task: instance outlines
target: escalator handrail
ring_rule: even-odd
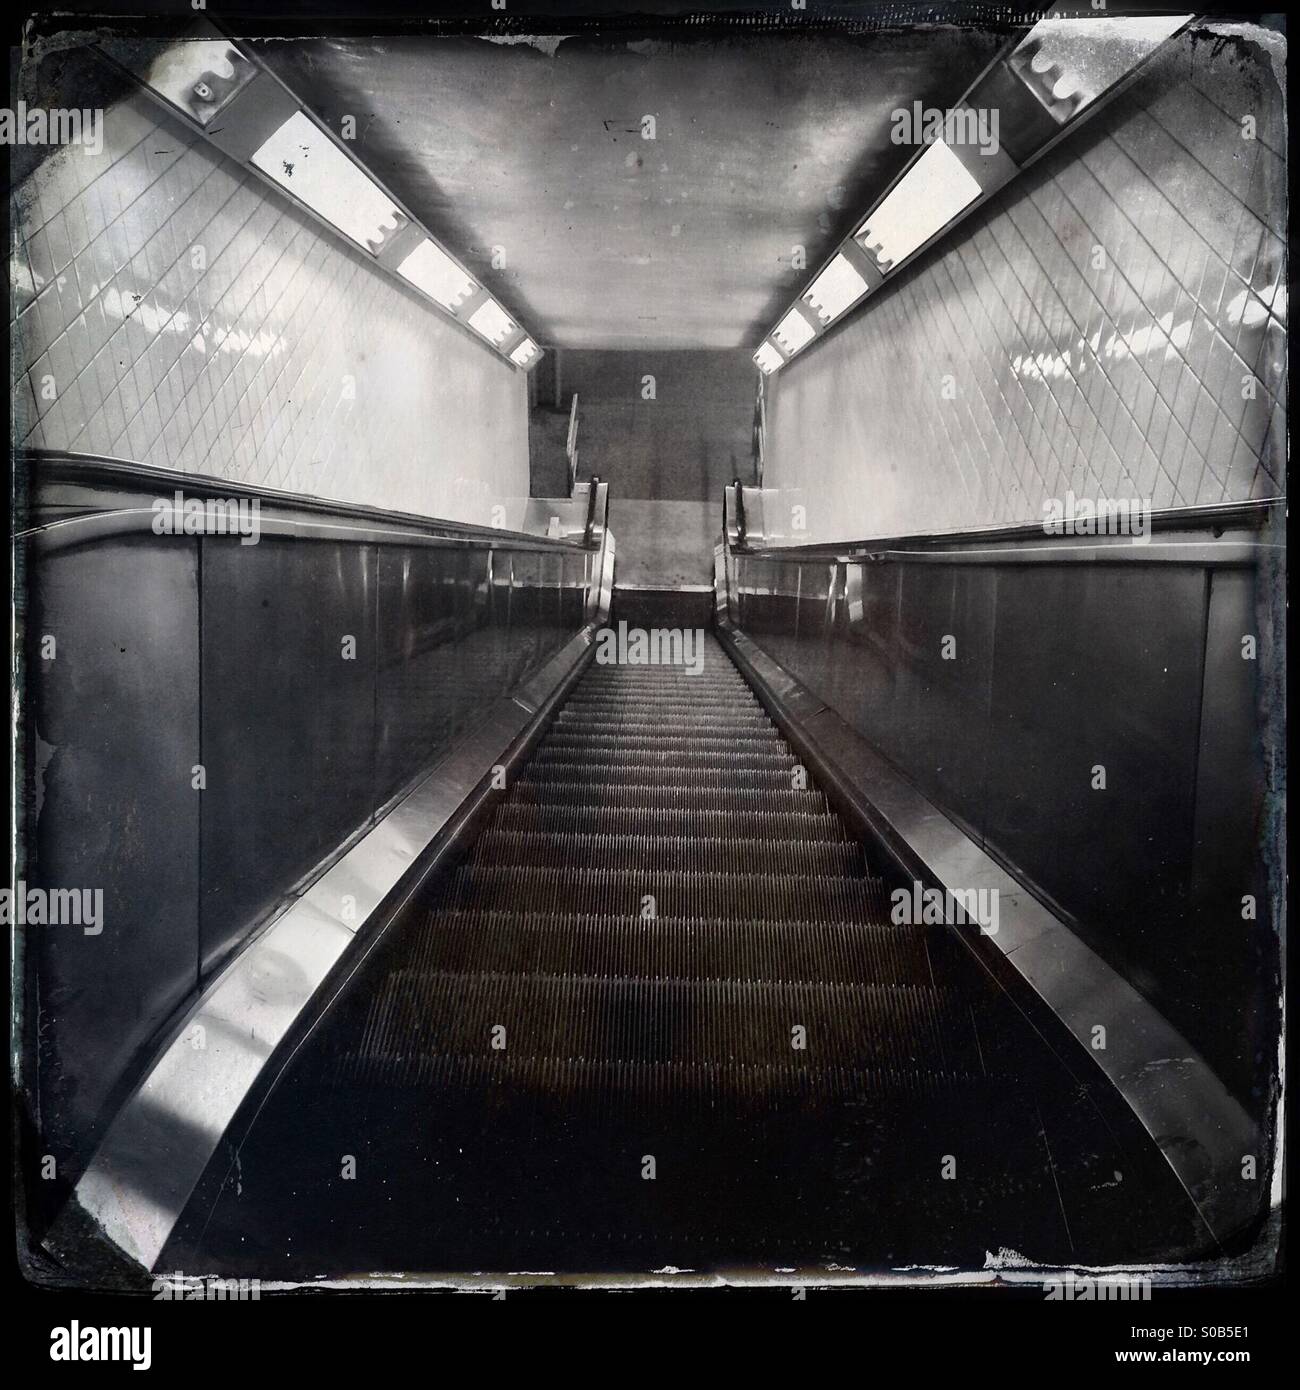
[[[595,527],[597,498],[601,480],[598,475],[593,474],[590,480],[589,487],[587,511],[583,535],[583,546],[590,549],[593,544],[593,536]]]
[[[737,537],[730,547],[733,551],[743,549],[747,558],[822,565],[844,560],[959,558],[965,563],[1006,563],[1017,556],[1051,549],[1059,553],[1086,549],[1093,553],[1114,550],[1113,559],[1158,558],[1150,545],[1134,546],[1132,536],[1077,536],[1048,534],[1040,522],[976,529],[791,545],[769,544],[751,547],[747,544],[743,490],[739,481],[735,482]],[[1226,532],[1240,532],[1225,544],[1246,544],[1256,551],[1267,544],[1260,535],[1285,503],[1283,498],[1267,498],[1200,508],[1174,508],[1151,511],[1147,524],[1152,534],[1200,533],[1195,538],[1222,552]],[[1186,541],[1178,543],[1189,551],[1186,558],[1194,558]],[[1205,550],[1208,557],[1217,553],[1213,548]]]
[[[550,552],[591,549],[588,538],[555,537],[337,501],[89,454],[26,448],[15,457],[17,491],[13,540],[35,538],[69,542],[151,527],[156,500],[182,493],[186,498],[257,501],[265,528],[272,533],[307,537],[480,549],[504,548]],[[34,494],[46,488],[69,490],[68,501],[38,500]]]

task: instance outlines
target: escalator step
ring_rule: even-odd
[[[737,814],[789,814],[824,815],[828,808],[821,791],[736,786],[730,788],[677,784],[613,784],[598,788],[563,780],[550,780],[525,774],[514,786],[507,805],[514,808],[533,807],[571,807],[598,812],[606,809],[655,810]]]
[[[652,765],[622,762],[594,764],[590,761],[542,761],[540,754],[530,764],[523,780],[583,784],[591,801],[598,802],[611,786],[640,786],[650,783],[665,787],[726,789],[769,788],[775,790],[802,790],[808,785],[806,773],[797,776],[798,766],[792,758],[788,766],[772,765],[766,762],[759,766],[703,765],[696,763],[656,763]]]
[[[631,976],[660,979],[718,979],[927,985],[933,983],[925,928],[761,919],[740,921],[660,918],[654,922],[609,916],[552,915],[468,909],[428,914],[414,930],[410,955],[411,969],[434,971],[481,969],[495,973],[507,972]]]
[[[665,807],[662,803],[654,808],[582,804],[569,806],[542,805],[529,801],[514,800],[504,803],[493,817],[492,829],[517,832],[552,832],[566,834],[656,834],[674,836],[691,834],[711,838],[731,832],[743,838],[791,839],[848,841],[848,836],[839,818],[826,811],[819,812]]]
[[[473,864],[562,869],[577,864],[589,869],[658,869],[764,873],[778,870],[799,875],[858,875],[866,871],[861,845],[844,837],[835,840],[744,838],[735,835],[712,838],[697,835],[567,834],[556,832],[517,832],[489,829],[479,836],[469,858]]]
[[[926,986],[657,979],[505,973],[424,971],[407,967],[389,972],[373,999],[354,1059],[362,1080],[422,1084],[428,1060],[440,1054],[463,1056],[491,1053],[494,1041],[509,1055],[750,1067],[779,1064],[810,1069],[877,1068],[893,1071],[978,1070],[978,1049],[968,1011],[958,995]]]
[[[595,718],[617,722],[630,721],[656,722],[659,715],[669,720],[684,720],[703,715],[710,716],[715,723],[770,723],[769,717],[761,706],[748,698],[702,696],[696,699],[678,698],[639,699],[626,695],[596,695],[584,696],[577,694],[558,712],[557,719],[560,723],[581,722]]]
[[[494,1093],[503,1097],[546,1096],[548,1104],[596,1103],[602,1112],[661,1113],[731,1114],[757,1119],[778,1109],[817,1116],[828,1102],[874,1103],[936,1101],[965,1094],[971,1088],[991,1089],[991,1080],[977,1071],[830,1067],[814,1068],[788,1063],[727,1066],[707,1063],[648,1061],[613,1061],[583,1058],[513,1056],[510,1052],[488,1053],[481,1049],[472,1055],[435,1054],[421,1060],[418,1085],[431,1092],[446,1093],[462,1089],[485,1099]],[[337,1084],[357,1084],[363,1077],[366,1088],[406,1088],[399,1066],[375,1066],[375,1060],[353,1052],[331,1057],[323,1071]]]
[[[598,696],[611,694],[696,699],[714,696],[741,700],[752,699],[752,694],[741,678],[735,673],[729,678],[719,674],[694,676],[680,670],[644,668],[638,671],[628,668],[617,674],[596,669],[584,680],[582,691],[584,696]]]
[[[669,1263],[705,1268],[847,1259],[860,1265],[977,1262],[999,1244],[1060,1257],[1063,1203],[1035,1093],[1022,1085],[1029,1025],[976,987],[946,929],[892,924],[888,886],[712,637],[699,676],[674,667],[590,666],[461,862],[424,887],[297,1053],[286,1089],[294,1105],[267,1106],[261,1146],[243,1149],[233,1203],[254,1214],[225,1244],[317,1274],[321,1247],[346,1269],[654,1269]],[[293,1215],[302,1190],[319,1192],[330,1230]],[[337,1182],[339,1153],[361,1153],[357,1181]],[[1117,1165],[1108,1159],[1085,1178],[1112,1187]],[[643,1155],[659,1156],[658,1181],[642,1181]],[[945,1179],[950,1155],[959,1157],[961,1182]]]
[[[539,752],[528,766],[528,777],[548,781],[577,781],[590,785],[594,799],[606,783],[631,787],[654,783],[676,787],[787,787],[796,792],[808,785],[808,775],[793,758],[782,760],[778,758],[742,759],[744,766],[702,759],[697,762],[660,762],[654,759],[640,760],[584,758],[581,762]]]
[[[436,905],[517,911],[525,905],[530,912],[600,914],[640,918],[652,911],[655,917],[699,916],[729,920],[777,917],[822,922],[889,922],[889,905],[884,883],[876,878],[806,877],[780,873],[685,872],[672,870],[592,870],[574,866],[552,868],[475,864],[458,869],[432,891]]]
[[[765,714],[755,711],[751,703],[721,706],[715,701],[688,704],[663,702],[638,702],[611,700],[596,704],[571,702],[560,711],[554,725],[557,730],[573,726],[617,730],[648,730],[673,729],[687,734],[705,727],[725,732],[732,730],[771,729],[775,727]]]
[[[698,754],[740,755],[776,753],[783,757],[789,757],[788,749],[776,732],[740,734],[730,736],[699,733],[685,736],[665,730],[650,732],[551,732],[540,746],[551,752],[563,750],[570,759],[577,760],[586,757],[589,751],[614,751],[631,761],[642,757],[677,755],[683,761]]]
[[[793,755],[782,751],[737,753],[731,757],[724,751],[709,751],[696,755],[676,749],[661,753],[636,750],[610,749],[589,749],[578,753],[571,749],[550,749],[543,743],[530,763],[539,773],[576,765],[585,767],[594,782],[607,775],[619,775],[635,772],[655,778],[661,769],[678,772],[783,772],[789,781],[798,765]]]

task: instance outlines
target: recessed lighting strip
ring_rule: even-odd
[[[465,326],[516,368],[530,370],[543,354],[527,330],[355,157],[345,144],[304,106],[283,82],[209,21],[201,20],[176,39],[152,41],[104,39],[98,50],[142,84],[152,97],[192,126],[231,159],[248,168],[345,241],[431,301],[442,313]]]
[[[925,143],[852,234],[832,254],[752,356],[763,375],[773,375],[981,203],[1101,107],[1131,81],[1145,62],[1194,18],[1191,14],[1135,15],[1100,14],[1078,4],[1060,4],[1004,50],[926,136]]]

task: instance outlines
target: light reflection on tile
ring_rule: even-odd
[[[15,397],[19,443],[85,451],[301,493],[488,524],[494,503],[528,495],[526,380],[389,278],[139,96],[108,110],[102,156],[64,150],[44,162],[13,194],[19,241],[14,256],[13,337],[26,385]],[[41,399],[41,383],[48,374],[57,384],[55,400]]]
[[[807,511],[806,540],[844,539],[1037,521],[1044,501],[1068,490],[1152,498],[1156,506],[1184,506],[1261,496],[1261,471],[1280,485],[1286,421],[1277,397],[1285,383],[1285,246],[1274,225],[1285,202],[1280,103],[1204,44],[1188,45],[978,214],[950,243],[865,307],[857,323],[810,350],[770,383],[765,485],[796,492]],[[1240,161],[1240,113],[1258,115],[1258,148]],[[1242,399],[1243,379],[1254,377],[1258,400]],[[956,390],[955,400],[940,397],[945,376]],[[1106,251],[1103,267],[1090,259],[1098,245]]]

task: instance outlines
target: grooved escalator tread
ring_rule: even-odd
[[[509,806],[573,807],[585,810],[624,808],[639,810],[677,810],[747,814],[794,813],[821,815],[827,812],[827,803],[821,791],[793,789],[787,785],[773,788],[736,786],[730,787],[657,782],[606,784],[599,789],[598,797],[593,797],[590,787],[572,781],[538,778],[526,773],[515,785]]]
[[[888,898],[881,880],[862,877],[799,876],[778,872],[767,873],[629,869],[554,868],[508,865],[474,865],[459,869],[434,891],[445,906],[519,909],[523,904],[537,911],[605,912],[632,918],[652,910],[656,916],[696,915],[721,919],[745,919],[774,914],[817,921],[888,921]]]
[[[730,921],[695,918],[660,918],[654,921],[612,916],[469,910],[444,910],[427,918],[427,929],[417,933],[410,958],[412,968],[434,971],[480,968],[491,973],[548,971],[561,975],[597,975],[694,980],[759,980],[779,978],[799,982],[933,985],[926,934],[894,926],[759,919]]]
[[[471,858],[473,864],[563,869],[579,863],[587,870],[602,869],[705,871],[761,873],[781,872],[809,876],[861,876],[866,869],[860,844],[845,838],[816,839],[804,837],[777,840],[761,837],[605,833],[566,833],[555,831],[515,831],[488,829],[478,839]]]
[[[643,760],[629,760],[603,764],[597,772],[590,760],[544,761],[539,756],[530,765],[529,782],[545,781],[577,783],[588,789],[588,801],[599,800],[611,787],[653,784],[688,789],[707,789],[732,790],[754,788],[781,790],[801,790],[809,783],[806,777],[796,779],[794,759],[789,759],[789,766],[748,766],[720,761],[715,763],[685,762],[651,764]]]
[[[621,976],[576,976],[476,970],[449,972],[406,968],[389,973],[371,1005],[363,1032],[350,1057],[359,1080],[384,1078],[418,1082],[430,1056],[469,1055],[500,1027],[510,1055],[618,1061],[711,1063],[718,1066],[759,1065],[780,1057],[815,1072],[830,1068],[878,1068],[891,1071],[978,1071],[978,1048],[969,1011],[958,995],[926,985],[881,985],[763,980],[671,980]],[[794,1029],[804,1030],[800,1047],[791,1046]]]
[[[849,841],[841,820],[827,811],[746,809],[735,805],[729,809],[702,807],[651,807],[592,805],[587,801],[580,805],[540,805],[536,802],[516,800],[500,808],[492,822],[494,829],[513,832],[543,832],[569,834],[652,834],[675,837],[694,832],[706,839],[717,839],[730,829],[743,838]]]

